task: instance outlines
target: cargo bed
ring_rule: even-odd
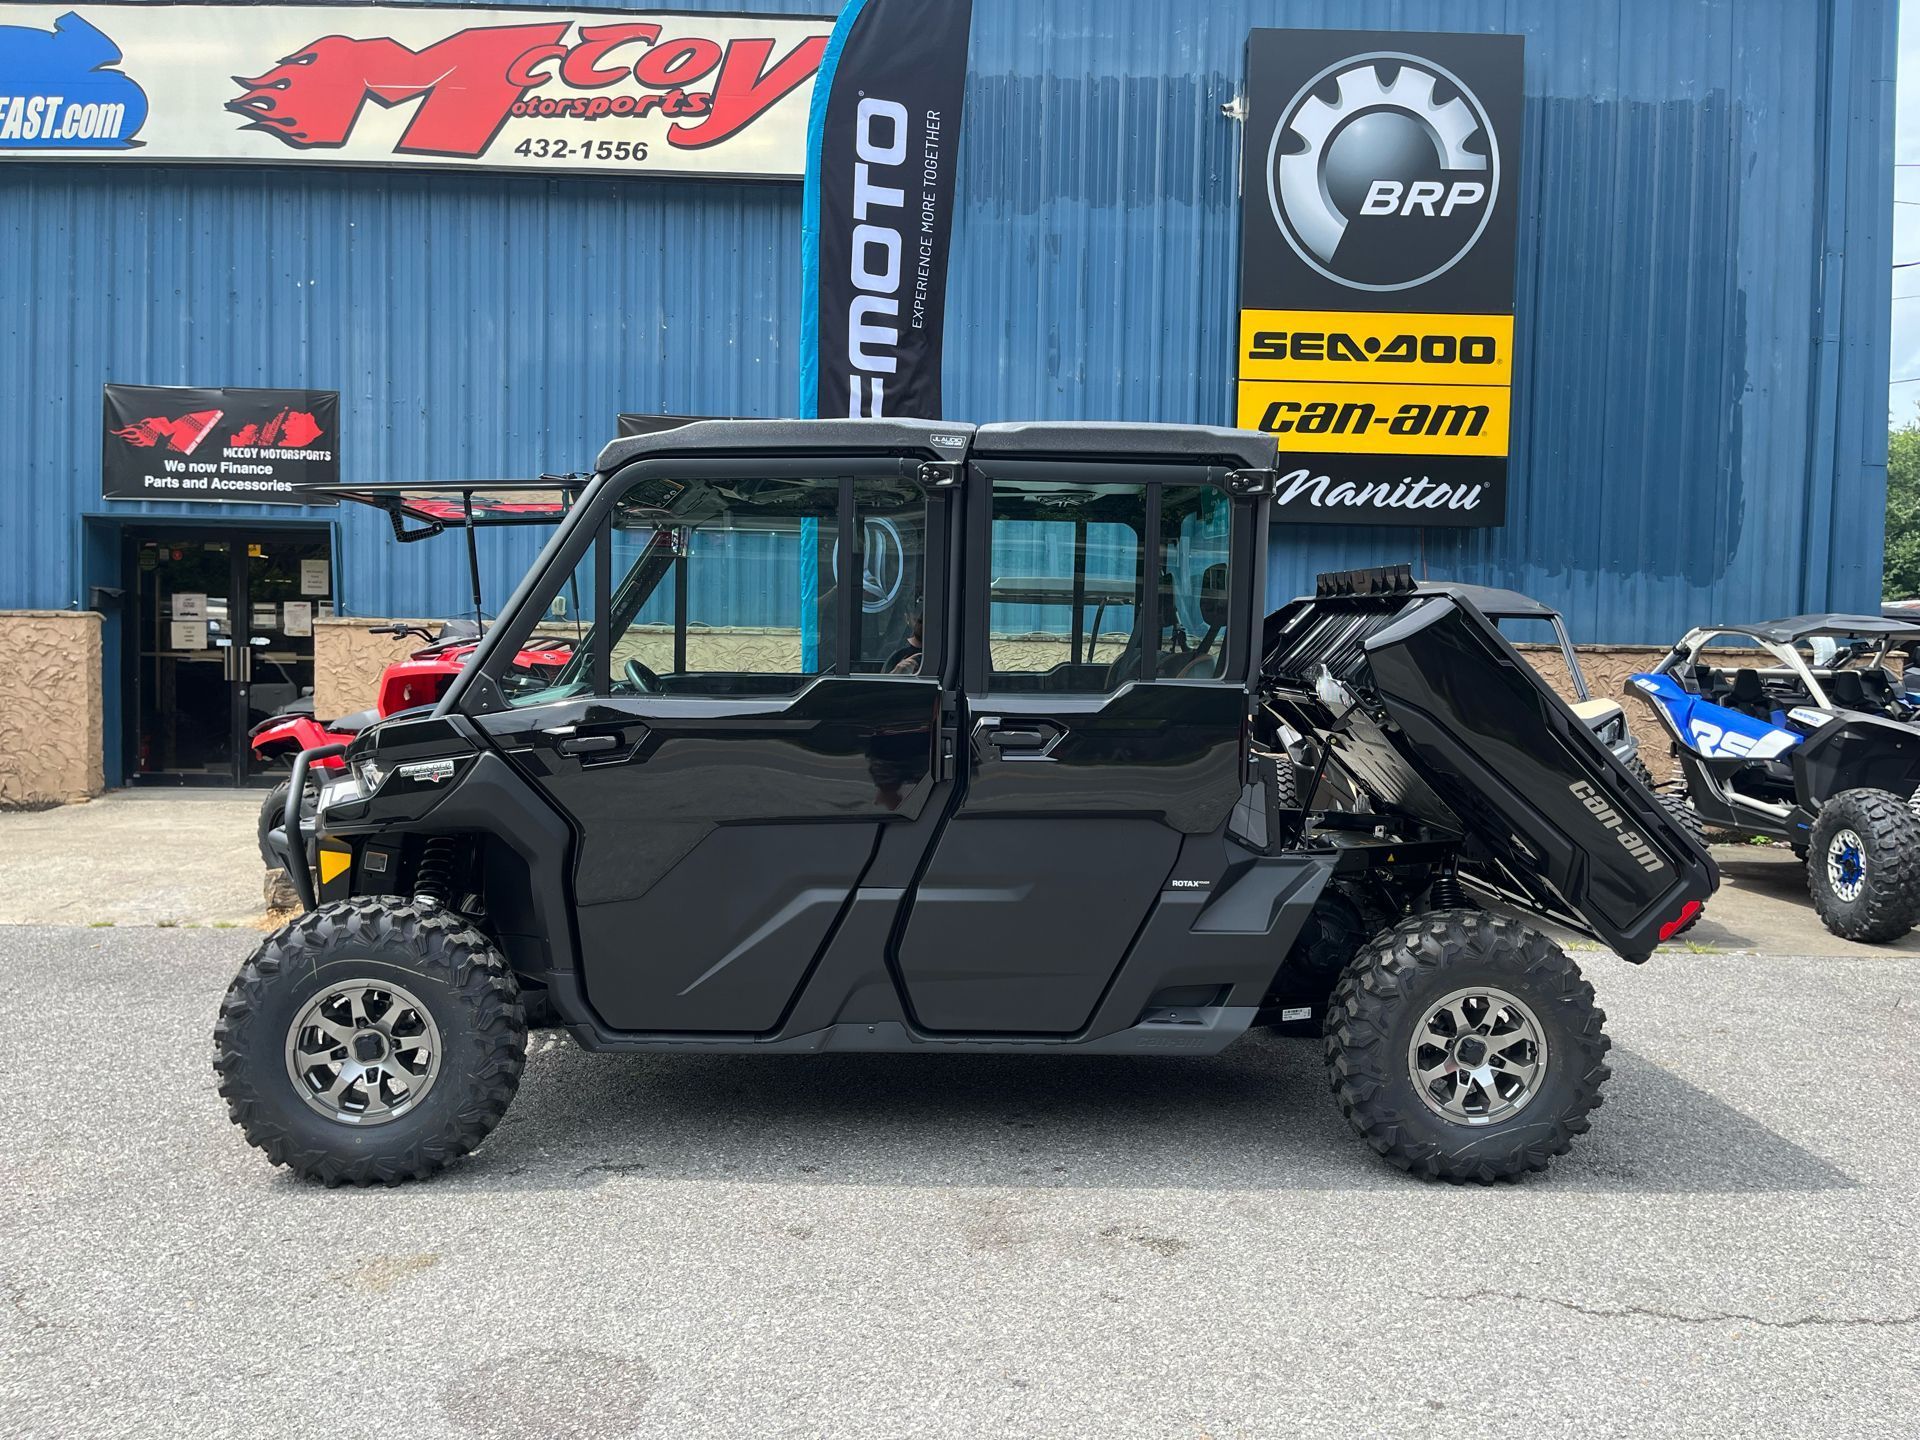
[[[1460,878],[1477,888],[1586,932],[1629,959],[1642,959],[1697,911],[1718,885],[1714,863],[1470,601],[1456,594],[1421,590],[1402,569],[1323,578],[1319,594],[1276,611],[1266,622],[1262,687],[1267,710],[1325,749],[1327,771],[1337,772],[1388,832],[1410,840],[1454,836],[1461,840]]]

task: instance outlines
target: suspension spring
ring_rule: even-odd
[[[455,871],[455,842],[450,836],[431,837],[426,841],[416,875],[413,898],[418,902],[445,906],[450,904]]]
[[[1429,908],[1436,910],[1466,908],[1469,903],[1466,892],[1455,871],[1449,868],[1436,875],[1431,884],[1429,894]]]

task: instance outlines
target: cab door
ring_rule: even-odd
[[[1229,495],[1225,471],[1205,466],[978,460],[971,469],[963,612],[965,702],[957,742],[965,783],[917,888],[897,953],[898,972],[916,1024],[932,1032],[1071,1033],[1087,1023],[1171,873],[1185,837],[1222,830],[1241,791],[1248,699],[1250,601],[1257,572],[1253,511]]]
[[[921,485],[917,462],[816,460],[763,462],[744,472],[736,462],[650,462],[627,472],[604,500],[605,516],[570,581],[550,585],[548,628],[591,627],[574,669],[554,688],[509,688],[505,707],[479,720],[515,765],[568,817],[576,836],[572,877],[584,988],[597,1013],[616,1030],[753,1034],[776,1029],[874,854],[882,828],[917,818],[930,803],[942,686],[927,610],[940,604],[947,498]]]

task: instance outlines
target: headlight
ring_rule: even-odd
[[[1617,716],[1604,723],[1599,732],[1601,740],[1610,747],[1619,744],[1626,738],[1627,730],[1624,718]]]
[[[389,767],[381,764],[372,757],[363,757],[352,761],[353,772],[366,793],[370,795],[378,791],[389,773]]]

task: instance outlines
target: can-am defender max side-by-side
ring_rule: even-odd
[[[268,938],[231,984],[216,1025],[216,1070],[233,1118],[271,1160],[330,1183],[390,1183],[431,1173],[483,1141],[515,1093],[529,1023],[563,1025],[585,1049],[724,1052],[957,1051],[1195,1056],[1216,1053],[1252,1026],[1319,1020],[1338,1104],[1377,1152],[1421,1176],[1484,1181],[1542,1168],[1587,1126],[1607,1072],[1601,1011],[1572,959],[1513,910],[1549,916],[1638,961],[1696,912],[1717,881],[1709,858],[1466,600],[1414,592],[1403,572],[1361,575],[1269,617],[1261,613],[1273,471],[1270,438],[1200,427],[710,421],[617,442],[462,674],[430,714],[388,719],[357,736],[318,808],[319,894],[291,807],[279,842],[308,911]],[[507,691],[510,660],[560,593],[579,593],[588,629],[555,684]],[[1313,773],[1282,786],[1281,725],[1313,741]]]
[[[1646,702],[1668,734],[1683,777],[1686,803],[1705,825],[1789,842],[1803,862],[1814,907],[1829,931],[1843,938],[1872,944],[1897,940],[1920,922],[1920,774],[1920,713],[1885,663],[1889,651],[1920,643],[1920,628],[1910,620],[1822,613],[1748,625],[1702,627],[1686,634],[1653,671],[1631,677],[1631,692]],[[1729,655],[1728,645],[1761,655]]]

